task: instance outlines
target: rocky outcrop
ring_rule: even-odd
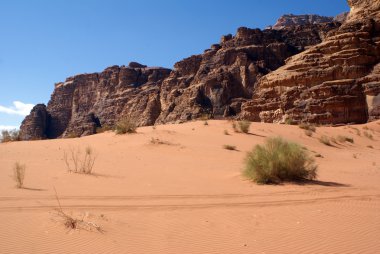
[[[161,113],[156,123],[162,123],[191,120],[199,117],[204,114],[210,115],[216,118],[234,116],[240,113],[242,104],[252,98],[254,91],[254,85],[259,78],[283,65],[288,57],[303,51],[307,47],[320,43],[327,32],[337,28],[341,24],[335,23],[300,26],[294,29],[268,30],[251,29],[243,27],[239,28],[235,36],[229,35],[223,36],[219,44],[214,44],[202,54],[189,57],[175,64],[175,68],[167,79],[162,84],[160,99],[161,103]]]
[[[30,114],[26,117],[22,123],[20,130],[20,139],[23,140],[29,140],[42,139],[47,138],[47,129],[49,125],[50,121],[50,117],[46,109],[46,106],[42,104],[37,104],[32,110]]]
[[[132,63],[128,66],[113,66],[106,69],[102,73],[83,74],[68,78],[65,82],[57,83],[46,109],[38,104],[24,121],[21,128],[22,136],[23,140],[46,138],[53,138],[71,136],[80,136],[94,134],[98,127],[113,126],[121,117],[126,116],[133,117],[138,125],[150,125],[154,123],[160,113],[160,105],[159,94],[161,82],[168,76],[171,70],[157,67],[149,68],[143,65],[136,63]],[[49,117],[42,117],[44,111]]]
[[[316,15],[300,15],[288,14],[280,17],[272,28],[278,30],[291,27],[299,26],[325,23],[329,23],[334,22],[334,17],[328,17]]]
[[[138,126],[151,125],[157,123],[180,122],[198,118],[205,114],[215,118],[233,116],[239,114],[241,110],[241,105],[252,98],[255,84],[259,78],[283,65],[288,57],[300,53],[310,46],[320,43],[328,32],[339,27],[340,23],[329,23],[298,26],[296,28],[277,30],[270,29],[262,31],[258,29],[239,28],[235,36],[229,35],[223,36],[219,44],[214,44],[202,54],[189,57],[175,64],[173,71],[163,68],[150,68],[135,62],[130,63],[127,67],[112,66],[100,73],[83,74],[68,78],[65,82],[57,83],[46,109],[47,121],[42,124],[43,120],[32,115],[27,117],[24,122],[22,128],[26,134],[22,139],[33,139],[88,135],[96,133],[97,127],[112,126],[121,118],[127,116],[133,119]]]
[[[334,124],[355,122],[360,123],[379,118],[379,90],[380,34],[380,2],[369,0],[349,0],[351,11],[346,20],[341,27],[328,33],[323,42],[310,48],[303,52],[288,59],[285,65],[261,78],[257,83],[255,92],[251,101],[244,103],[240,117],[256,121],[273,122],[283,122],[289,119],[297,122],[304,121],[326,124]]]

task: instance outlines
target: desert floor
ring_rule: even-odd
[[[308,137],[298,126],[255,123],[251,125],[250,134],[233,133],[230,121],[209,121],[207,126],[201,121],[172,125],[139,128],[136,134],[118,136],[111,132],[81,138],[9,143],[0,144],[0,253],[193,253],[380,253],[380,121],[369,124],[337,127],[318,127],[312,138]],[[280,136],[304,145],[313,155],[319,154],[323,156],[315,158],[319,168],[318,181],[306,184],[258,185],[246,180],[241,174],[246,153],[256,145],[264,143],[265,137]],[[84,148],[91,145],[97,155],[93,175],[75,174],[68,171],[62,155],[72,147]],[[71,216],[100,226],[103,232],[67,229],[57,211],[59,206],[53,189],[56,189],[63,211]],[[26,164],[25,189],[17,189],[12,178],[14,162]],[[317,140],[322,135],[333,137],[344,135],[354,137],[354,143],[338,143],[328,147]],[[239,151],[223,150],[223,145],[235,145]],[[151,144],[151,138],[162,140],[165,144]],[[223,130],[228,130],[230,135],[225,135]]]

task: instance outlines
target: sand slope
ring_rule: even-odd
[[[208,127],[200,121],[181,124],[139,128],[137,134],[118,136],[110,132],[77,139],[53,140],[0,144],[0,253],[377,253],[380,248],[380,150],[380,121],[364,125],[333,127],[319,127],[313,137],[307,137],[301,129],[296,126],[252,123],[250,135],[234,133],[228,121],[208,121]],[[279,135],[302,144],[313,154],[321,154],[324,158],[316,158],[319,168],[319,181],[312,184],[302,185],[288,184],[277,186],[260,186],[249,182],[241,176],[245,154],[256,144],[264,143],[265,138]],[[63,151],[71,147],[85,148],[88,144],[98,153],[93,175],[68,173],[63,158]],[[98,223],[105,233],[69,230],[65,228],[55,210],[58,206],[54,193],[54,187],[57,191],[64,211],[76,217]],[[12,166],[17,161],[27,165],[25,189],[16,189],[12,177]],[[335,144],[331,147],[320,143],[317,138],[322,135],[333,137],[344,135],[354,137],[354,143]],[[225,144],[237,146],[238,151],[229,151],[222,148]],[[171,144],[150,144],[151,138],[156,138]],[[373,139],[366,137],[363,132],[371,134]],[[226,129],[231,135],[223,135]]]

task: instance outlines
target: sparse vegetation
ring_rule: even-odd
[[[56,210],[59,216],[63,219],[63,223],[65,227],[71,230],[76,230],[97,231],[101,233],[105,232],[104,231],[100,226],[93,222],[89,221],[85,221],[84,218],[80,219],[74,218],[73,216],[69,215],[63,211],[61,204],[56,191],[54,187],[55,195],[56,199],[59,207]]]
[[[320,158],[324,158],[321,154],[317,153],[319,154],[315,154],[315,157]]]
[[[173,144],[168,141],[165,141],[158,138],[154,138],[152,137],[150,141],[151,144],[158,145],[171,145]]]
[[[237,125],[237,124],[234,120],[232,123],[232,127],[234,131],[235,132],[239,132]]]
[[[291,117],[289,117],[283,122],[287,125],[295,125],[296,124],[296,120],[295,122]]]
[[[115,128],[116,134],[123,134],[132,133],[136,133],[137,127],[137,126],[133,120],[131,118],[127,117],[122,119],[117,122]]]
[[[84,155],[82,155],[82,151],[78,148],[69,147],[69,155],[65,150],[64,153],[64,161],[69,172],[79,173],[86,174],[92,174],[96,158],[95,154],[93,150],[90,146],[86,147],[84,151]]]
[[[302,123],[298,125],[299,127],[300,128],[308,131],[315,132],[316,132],[316,128],[315,126],[308,123]]]
[[[1,132],[0,141],[3,143],[9,142],[20,141],[20,134],[19,130],[2,130]]]
[[[340,135],[338,135],[337,138],[338,142],[342,143],[345,142],[354,143],[354,139],[351,137]]]
[[[370,133],[366,131],[364,131],[363,134],[364,136],[371,140],[373,140],[373,135]]]
[[[371,145],[368,145],[367,148],[373,149],[375,148]]]
[[[313,133],[313,131],[306,129],[305,128],[304,132],[306,136],[311,137],[312,137]]]
[[[320,142],[328,146],[332,146],[330,139],[328,136],[322,135],[319,139]]]
[[[239,121],[238,124],[240,132],[248,134],[246,133],[249,133],[249,129],[251,124],[251,122],[244,120],[243,121]]]
[[[102,125],[101,127],[97,127],[96,129],[96,133],[103,133],[109,131],[113,130],[112,129],[112,127],[108,125]]]
[[[223,134],[224,132],[224,135],[230,135],[228,131],[229,130],[224,130]]]
[[[204,125],[206,126],[210,125],[208,123],[208,121],[204,121]]]
[[[230,145],[223,145],[223,148],[227,150],[232,150],[236,151],[237,150],[236,146]]]
[[[264,146],[260,145],[256,145],[254,149],[247,154],[244,173],[248,178],[258,183],[262,184],[279,183],[285,181],[295,181],[309,179],[311,180],[316,178],[317,172],[317,167],[314,163],[314,161],[307,151],[303,149],[300,145],[285,140],[280,137],[275,138],[268,138]]]
[[[24,182],[25,176],[26,166],[21,164],[18,162],[16,162],[13,168],[13,179],[15,180],[17,188],[23,188],[24,186]]]

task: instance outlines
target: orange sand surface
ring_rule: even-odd
[[[319,127],[312,137],[308,137],[298,126],[256,123],[251,124],[250,134],[234,133],[230,122],[213,120],[206,127],[202,121],[173,125],[139,128],[136,134],[118,136],[111,132],[81,138],[9,143],[0,144],[0,253],[192,253],[380,253],[380,121],[358,126]],[[305,146],[313,155],[320,154],[324,157],[315,157],[319,170],[318,181],[306,184],[257,185],[245,179],[241,173],[244,166],[244,157],[255,145],[264,143],[266,137],[281,136]],[[68,172],[63,158],[64,150],[74,147],[86,148],[89,144],[97,155],[93,176]],[[54,187],[57,191],[63,211],[73,217],[96,223],[104,232],[66,229],[56,210],[59,206],[55,196]],[[17,161],[26,165],[25,189],[17,189],[12,178],[12,167]],[[333,147],[324,145],[317,139],[322,135],[333,137],[344,135],[354,137],[354,143],[333,143]],[[223,145],[235,145],[239,151],[223,150]],[[151,144],[151,138],[156,138],[168,144]],[[371,134],[373,139],[366,137],[363,132]],[[228,130],[230,135],[225,135],[223,130]]]

